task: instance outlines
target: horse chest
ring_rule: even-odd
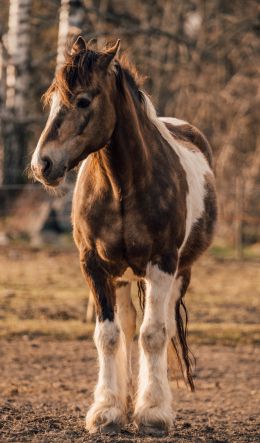
[[[120,191],[118,195],[110,182],[101,182],[97,175],[94,180],[87,179],[91,176],[86,173],[84,183],[78,183],[74,197],[74,236],[77,244],[83,245],[85,249],[95,250],[100,258],[108,264],[117,264],[120,270],[129,267],[138,275],[142,274],[151,258],[165,253],[164,248],[171,248],[173,235],[177,238],[184,233],[179,233],[179,226],[175,226],[173,214],[180,220],[174,197],[176,193],[170,177],[166,177],[162,184],[158,179],[153,187],[149,187],[149,192],[138,192],[134,189],[131,195],[127,195],[127,199],[120,199]]]
[[[107,202],[102,203],[98,201],[93,203],[94,204],[85,210],[85,221],[87,238],[90,245],[95,248],[101,258],[106,261],[115,261],[122,260],[123,256],[123,225],[120,210],[115,203]]]
[[[90,195],[82,199],[74,197],[75,204],[74,205],[73,217],[74,225],[74,235],[76,242],[85,248],[96,250],[100,258],[104,261],[127,265],[132,265],[136,268],[140,269],[140,264],[144,262],[151,248],[151,239],[146,227],[143,223],[140,215],[135,211],[128,211],[125,215],[121,202],[109,195],[101,199],[100,196]]]

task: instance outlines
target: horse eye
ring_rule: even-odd
[[[86,108],[90,105],[91,101],[87,98],[83,97],[85,98],[80,98],[77,102],[76,104],[78,108]]]

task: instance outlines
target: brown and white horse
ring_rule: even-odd
[[[189,385],[193,388],[184,321],[181,316],[184,295],[189,284],[192,264],[211,242],[216,218],[216,203],[211,149],[206,139],[196,128],[185,122],[174,118],[159,118],[149,98],[140,88],[139,78],[133,68],[117,56],[119,41],[113,47],[99,51],[92,49],[79,37],[47,93],[47,98],[51,103],[50,115],[32,158],[31,166],[35,178],[47,186],[57,186],[69,170],[81,163],[74,194],[72,216],[75,242],[79,250],[82,271],[95,297],[97,317],[94,339],[98,352],[100,370],[93,403],[87,415],[87,427],[90,432],[97,431],[106,432],[118,430],[126,421],[131,382],[131,344],[135,333],[136,313],[130,297],[130,281],[145,282],[145,307],[139,338],[140,360],[139,376],[133,418],[137,427],[147,433],[166,432],[173,423],[172,397],[167,375],[167,348],[174,336],[178,339]]]

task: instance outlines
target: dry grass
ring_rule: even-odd
[[[0,306],[1,310],[0,337],[9,337],[27,335],[31,337],[42,336],[64,339],[80,339],[85,338],[91,334],[94,326],[85,324],[85,315],[88,295],[88,291],[79,269],[78,257],[76,251],[61,252],[53,250],[34,250],[16,246],[0,249]],[[260,277],[259,263],[252,261],[246,261],[242,263],[231,260],[222,261],[207,255],[196,264],[193,270],[192,282],[186,298],[190,316],[190,333],[192,342],[205,343],[216,343],[235,344],[239,342],[254,343],[260,342],[259,313]],[[136,288],[132,291],[135,296]]]

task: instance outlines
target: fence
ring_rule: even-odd
[[[10,238],[22,236],[30,240],[44,231],[48,230],[58,234],[71,231],[71,222],[70,218],[71,210],[71,204],[74,184],[70,183],[63,188],[61,197],[49,195],[39,184],[13,185],[4,185],[0,186],[0,230],[4,231]],[[255,188],[249,197],[245,195],[241,181],[237,180],[235,189],[224,190],[220,189],[218,193],[219,207],[219,218],[216,236],[224,243],[229,245],[235,249],[238,258],[243,258],[243,251],[245,246],[255,243],[260,242],[260,186]]]

